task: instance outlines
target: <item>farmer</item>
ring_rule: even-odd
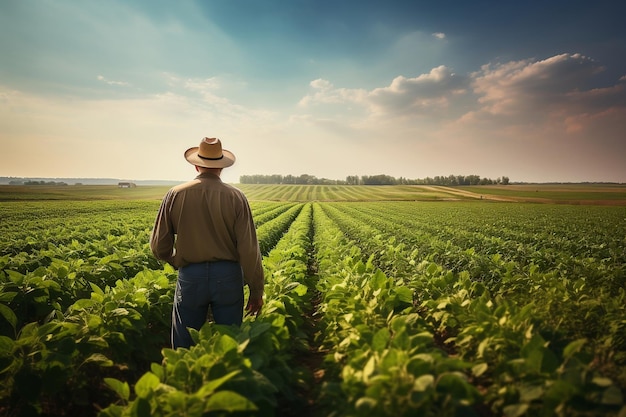
[[[199,329],[207,320],[209,308],[216,324],[240,325],[243,319],[244,301],[244,283],[249,286],[250,294],[246,309],[249,314],[258,315],[263,305],[264,277],[256,231],[248,201],[240,190],[221,181],[220,177],[222,169],[233,165],[236,157],[231,152],[222,148],[221,140],[215,138],[204,138],[198,147],[193,147],[184,152],[185,159],[196,168],[199,174],[194,180],[171,188],[162,201],[150,240],[150,247],[156,258],[167,262],[179,270],[173,305],[171,333],[171,347],[190,347],[192,343],[188,328]]]

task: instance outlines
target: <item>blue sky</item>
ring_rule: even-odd
[[[619,1],[439,1],[220,0],[194,1],[132,1],[2,0],[0,8],[0,176],[53,177],[101,177],[180,180],[192,178],[196,171],[181,157],[186,149],[197,145],[204,136],[217,137],[237,156],[237,163],[223,172],[224,180],[237,183],[240,174],[306,174],[342,180],[349,175],[387,175],[410,178],[455,174],[495,178],[506,175],[513,181],[603,181],[626,182],[626,29],[621,20],[626,13],[626,4]]]

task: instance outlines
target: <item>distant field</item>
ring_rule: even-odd
[[[293,201],[297,202],[316,201],[392,201],[423,200],[428,201],[465,199],[468,197],[456,195],[452,192],[443,188],[414,186],[360,186],[338,185],[277,185],[233,184],[243,191],[250,201]],[[170,187],[167,186],[138,186],[134,188],[120,188],[114,185],[64,186],[16,186],[0,185],[0,201],[43,200],[132,200],[161,199]]]
[[[120,188],[115,185],[79,185],[57,186],[28,186],[0,185],[0,201],[31,200],[132,200],[161,199],[170,187],[166,186],[140,186],[133,188]]]
[[[455,188],[487,196],[495,196],[527,201],[534,202],[582,202],[602,204],[614,204],[619,205],[626,204],[626,185],[582,184],[525,184],[523,185],[508,185],[455,187]]]
[[[244,192],[250,201],[304,202],[317,201],[323,202],[334,201],[448,201],[481,200],[571,204],[626,205],[626,185],[594,185],[582,184],[560,185],[524,185],[455,187],[408,185],[386,186],[322,185],[293,185],[233,184]],[[114,185],[54,186],[18,186],[0,185],[0,201],[67,200],[160,200],[168,190],[170,186],[138,186],[134,188],[120,188]]]

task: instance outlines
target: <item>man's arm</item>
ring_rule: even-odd
[[[250,297],[246,309],[249,314],[258,314],[263,304],[264,282],[264,274],[261,255],[251,211],[247,200],[243,196],[243,205],[239,214],[236,225],[237,247],[240,262],[244,275],[244,279],[250,290]]]
[[[150,238],[150,247],[152,252],[157,259],[165,261],[173,265],[174,259],[174,245],[175,235],[173,225],[170,219],[170,213],[173,202],[173,194],[170,190],[165,196],[160,206]]]

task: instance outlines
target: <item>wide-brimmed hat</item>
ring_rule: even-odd
[[[199,147],[193,147],[186,150],[184,155],[186,160],[193,165],[208,168],[224,168],[233,165],[236,159],[233,153],[225,149],[222,149],[221,141],[217,138],[210,138],[204,137],[200,143]]]

